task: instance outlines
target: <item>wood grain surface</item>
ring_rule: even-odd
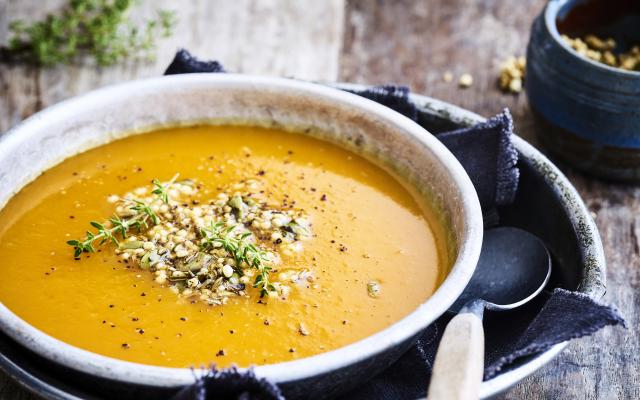
[[[488,117],[508,106],[514,115],[517,133],[535,144],[535,127],[524,95],[505,95],[496,88],[498,62],[507,56],[524,54],[531,22],[544,6],[545,0],[417,0],[413,1],[337,0],[310,1],[284,0],[187,0],[178,2],[166,0],[144,0],[134,14],[141,19],[160,7],[176,9],[180,22],[173,37],[160,43],[156,61],[149,63],[134,63],[99,69],[89,65],[65,67],[44,70],[32,67],[0,65],[0,133],[5,131],[38,110],[69,97],[109,84],[161,74],[178,47],[186,47],[201,58],[217,58],[231,71],[319,80],[336,80],[375,84],[395,82],[409,85],[412,90],[456,104]],[[634,399],[640,398],[640,200],[640,187],[607,183],[587,177],[561,166],[579,191],[594,214],[603,239],[608,265],[608,291],[605,300],[621,309],[629,325],[627,330],[607,328],[589,338],[573,341],[563,353],[546,367],[503,395],[502,399]],[[9,21],[19,18],[38,18],[59,7],[62,1],[0,0],[0,44],[6,41]],[[0,374],[0,399],[31,399],[35,398],[8,378]],[[474,76],[474,85],[462,90],[456,83],[458,76],[466,71]],[[455,75],[454,81],[447,83],[441,77],[447,70]]]

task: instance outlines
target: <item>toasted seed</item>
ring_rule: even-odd
[[[228,278],[230,278],[233,274],[234,273],[233,266],[232,268],[229,264],[225,264],[222,269],[223,275]]]
[[[373,298],[375,298],[379,297],[381,290],[380,284],[379,281],[375,280],[370,280],[367,284],[367,291],[369,296]]]
[[[120,243],[119,246],[120,249],[136,249],[143,248],[144,244],[142,241],[138,241],[137,240],[133,241],[128,241]]]
[[[461,75],[458,82],[460,87],[465,88],[472,86],[473,82],[473,78],[471,74],[466,73],[462,75]]]

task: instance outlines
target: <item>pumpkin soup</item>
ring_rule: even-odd
[[[69,344],[115,358],[152,365],[184,367],[214,363],[220,366],[277,363],[326,352],[364,338],[387,327],[415,309],[434,292],[448,266],[443,231],[430,211],[394,177],[369,161],[335,145],[299,134],[263,128],[202,126],[169,129],[128,137],[77,155],[48,170],[11,199],[0,213],[0,302],[35,327]]]

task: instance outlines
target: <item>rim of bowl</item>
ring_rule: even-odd
[[[468,176],[461,165],[449,150],[431,134],[412,120],[380,104],[354,94],[321,85],[281,78],[260,77],[248,75],[199,73],[167,76],[133,81],[105,87],[58,103],[33,115],[0,137],[0,159],[24,139],[37,135],[49,122],[70,118],[86,109],[112,102],[142,90],[158,92],[181,85],[186,89],[207,84],[220,87],[235,87],[255,90],[266,89],[280,89],[318,97],[352,107],[390,123],[395,129],[409,135],[430,150],[437,161],[446,167],[451,181],[459,191],[465,223],[455,262],[443,282],[434,293],[412,312],[381,331],[353,343],[328,352],[291,361],[253,367],[257,376],[268,378],[278,383],[300,380],[346,367],[382,352],[413,337],[446,311],[461,293],[473,274],[480,252],[483,234],[483,223],[481,209],[477,194]],[[129,383],[167,387],[189,384],[207,371],[202,369],[163,367],[126,361],[102,355],[68,344],[41,331],[20,318],[0,302],[0,328],[19,343],[52,361],[82,372],[100,377]]]
[[[627,77],[640,77],[640,71],[630,71],[619,68],[616,68],[590,59],[580,54],[572,48],[562,39],[557,27],[557,18],[560,11],[567,6],[574,6],[579,2],[576,0],[552,0],[545,6],[544,15],[545,26],[555,41],[566,51],[570,54],[588,65],[606,72],[615,73]]]

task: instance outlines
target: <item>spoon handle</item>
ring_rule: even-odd
[[[432,372],[428,395],[428,400],[475,400],[479,398],[479,390],[483,375],[484,361],[484,334],[482,320],[477,316],[468,312],[456,315],[448,324],[438,348]]]

